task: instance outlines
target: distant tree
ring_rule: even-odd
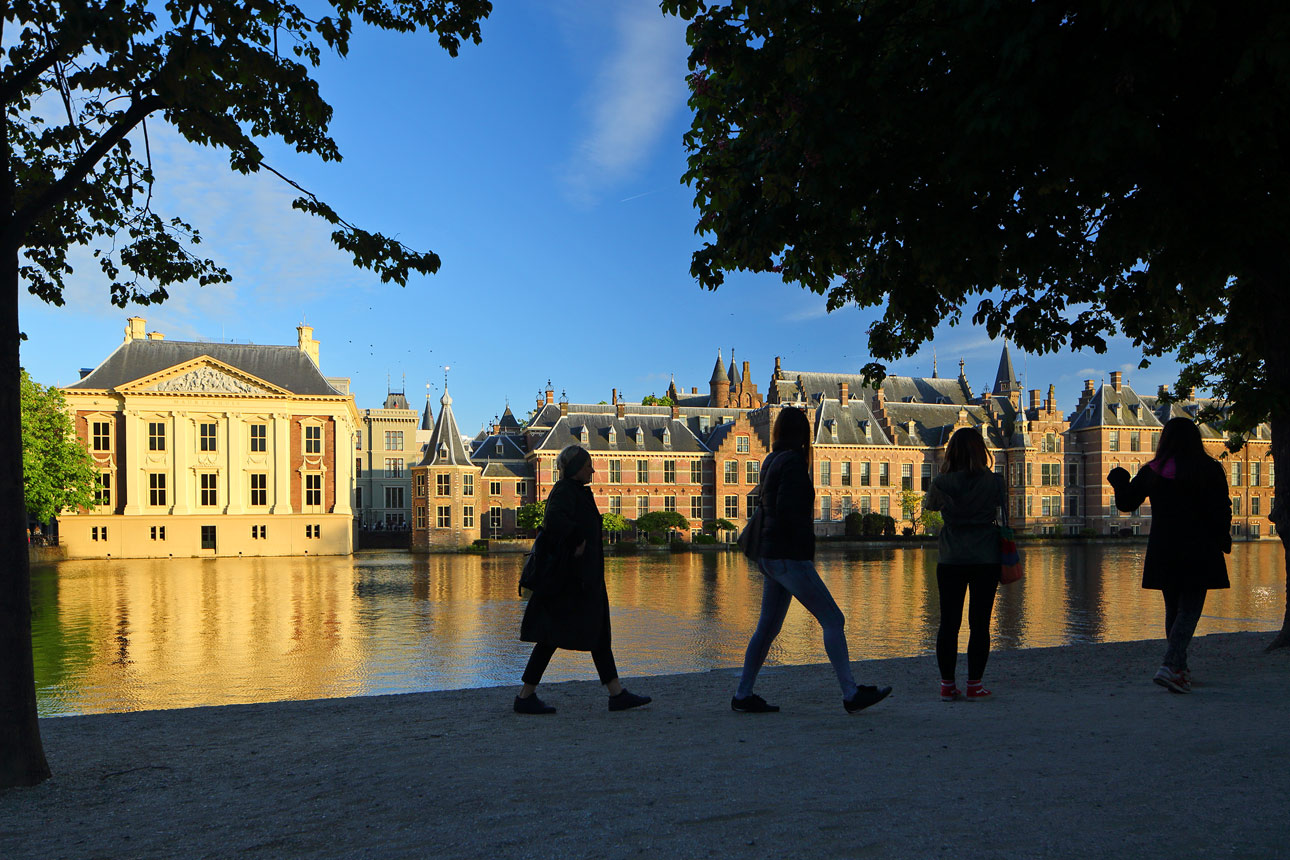
[[[885,313],[868,331],[870,381],[882,378],[884,361],[915,354],[942,322],[970,318],[1032,353],[1106,348],[1108,336],[1123,334],[1149,359],[1176,353],[1183,364],[1179,387],[1208,387],[1230,406],[1225,415],[1234,447],[1267,418],[1279,485],[1271,516],[1286,550],[1290,546],[1290,394],[1290,157],[1290,3],[1206,0],[1073,3],[1056,0],[1002,0],[986,3],[928,0],[834,0],[827,2],[664,0],[663,8],[689,19],[692,125],[685,138],[702,242],[690,269],[701,285],[715,290],[729,271],[766,272],[828,297],[827,308],[882,307]],[[1283,626],[1268,648],[1290,645],[1290,606],[1286,601]]]
[[[911,489],[906,489],[901,491],[900,502],[903,518],[910,523],[911,527],[917,527],[919,514],[922,508],[924,497],[922,492]]]
[[[702,522],[702,532],[709,534],[714,534],[720,531],[733,531],[737,530],[737,526],[729,520],[722,518]]]
[[[545,501],[535,501],[521,506],[516,513],[516,526],[525,532],[535,532],[543,526],[545,512]]]
[[[76,435],[73,420],[67,409],[64,397],[57,388],[36,383],[24,369],[21,373],[22,452],[25,502],[28,515],[43,523],[50,521],[63,510],[85,508],[93,503],[95,495],[96,473],[84,442]]]
[[[658,397],[652,394],[643,398],[642,405],[648,405],[671,406],[675,405],[673,400],[668,396]]]
[[[636,529],[649,535],[664,532],[669,532],[674,529],[681,529],[688,530],[690,524],[688,518],[675,511],[653,511],[638,517],[635,523]]]
[[[622,514],[608,513],[602,513],[602,529],[607,533],[611,533],[615,534],[627,531],[631,528],[631,524]]]
[[[326,0],[301,6],[286,0],[13,0],[4,4],[0,56],[0,119],[7,148],[0,172],[0,479],[0,697],[0,788],[38,783],[50,776],[39,733],[31,648],[29,567],[25,547],[17,301],[21,289],[61,306],[71,250],[81,246],[91,250],[115,305],[163,302],[171,285],[190,281],[203,285],[231,280],[228,270],[194,252],[201,235],[185,219],[155,212],[154,184],[167,179],[154,171],[149,134],[163,124],[189,143],[227,150],[231,171],[280,173],[266,162],[257,140],[272,137],[329,162],[342,157],[328,130],[332,112],[310,74],[328,50],[344,58],[355,23],[400,32],[426,30],[453,56],[463,41],[480,41],[480,21],[491,12],[490,0]],[[332,241],[360,267],[374,269],[383,281],[404,284],[411,273],[433,274],[441,264],[435,253],[414,251],[397,240],[356,227],[315,195],[286,179],[300,193],[291,206],[333,225]]]
[[[925,533],[931,535],[935,535],[939,533],[943,526],[943,518],[940,512],[924,509],[919,516],[919,520]]]
[[[863,525],[864,523],[864,515],[857,511],[853,511],[844,518],[844,534],[848,537],[860,537],[864,535]]]

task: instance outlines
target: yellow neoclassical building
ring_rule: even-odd
[[[129,318],[123,343],[102,363],[62,391],[99,472],[95,506],[60,516],[60,539],[68,558],[329,555],[350,553],[353,548],[353,444],[360,417],[346,379],[324,377],[319,368],[319,345],[308,326],[298,326],[296,346],[167,341],[159,332],[146,332],[144,318]]]

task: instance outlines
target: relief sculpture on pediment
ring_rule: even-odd
[[[197,367],[181,375],[160,382],[151,389],[158,392],[264,394],[264,390],[211,367]]]

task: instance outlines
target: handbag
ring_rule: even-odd
[[[760,550],[763,519],[763,508],[759,503],[738,537],[737,542],[743,554],[754,561],[760,557]]]
[[[519,595],[524,598],[526,590],[530,594],[551,592],[555,584],[554,565],[544,537],[544,532],[540,529],[535,537],[533,544],[526,556],[518,584]]]
[[[1000,528],[1000,546],[1001,566],[1000,583],[1009,584],[1021,580],[1024,574],[1020,555],[1013,530],[1006,525]]]

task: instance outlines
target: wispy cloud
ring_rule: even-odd
[[[593,87],[587,130],[575,147],[566,177],[566,192],[576,203],[591,203],[602,189],[630,176],[647,157],[671,117],[685,102],[684,64],[687,51],[684,24],[679,19],[662,15],[654,3],[634,3],[621,6],[614,25],[615,41]]]

